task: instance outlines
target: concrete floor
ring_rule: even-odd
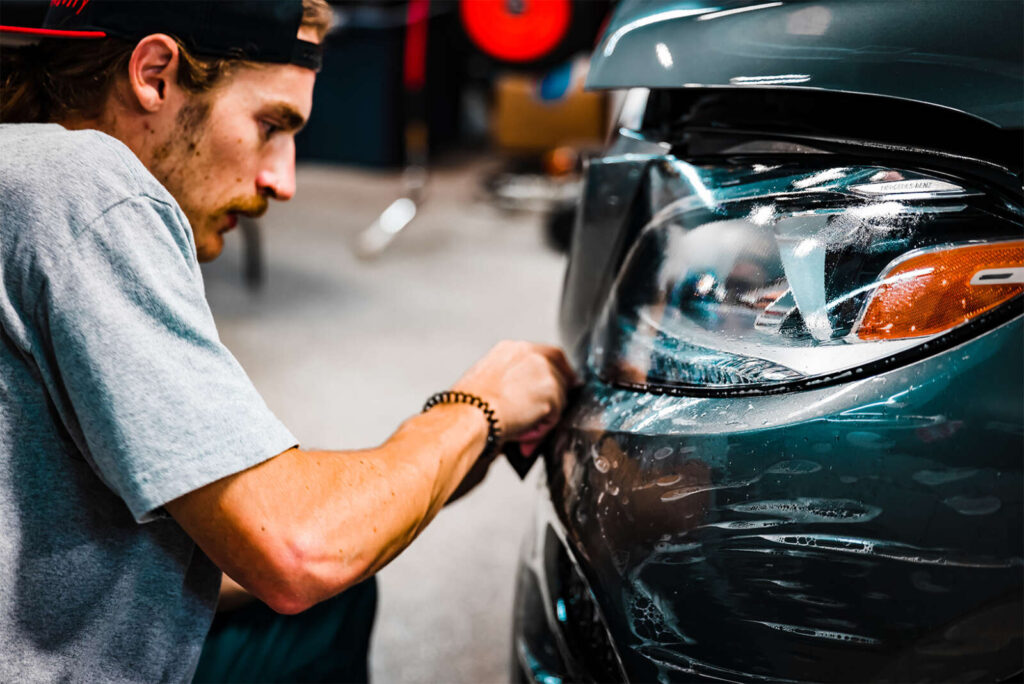
[[[297,198],[286,204],[275,204],[261,222],[267,261],[267,281],[261,293],[247,292],[241,278],[241,241],[237,232],[230,235],[222,258],[204,269],[208,296],[224,342],[233,351],[271,407],[306,446],[346,449],[378,445],[405,418],[417,412],[430,394],[450,386],[471,363],[503,337],[556,342],[556,312],[565,259],[545,247],[537,217],[507,215],[474,200],[480,165],[470,164],[435,172],[423,212],[380,260],[366,264],[355,259],[349,249],[352,238],[398,195],[398,174],[377,174],[319,166],[299,167]],[[512,596],[518,547],[532,508],[537,468],[523,485],[505,462],[499,462],[476,492],[446,510],[405,553],[380,573],[381,600],[372,655],[372,676],[376,682],[503,682],[508,680]]]

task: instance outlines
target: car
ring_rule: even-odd
[[[607,148],[585,168],[559,317],[563,342],[584,382],[545,446],[536,518],[524,542],[515,599],[512,677],[525,682],[824,681],[1019,681],[1022,664],[1024,549],[1024,302],[1022,5],[1018,2],[821,0],[813,2],[623,1],[615,11],[592,57],[588,86],[626,93]]]

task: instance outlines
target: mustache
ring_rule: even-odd
[[[258,195],[253,197],[244,197],[233,199],[224,206],[219,213],[222,215],[230,213],[245,215],[254,218],[261,216],[266,212],[269,204],[268,198]]]

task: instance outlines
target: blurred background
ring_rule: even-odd
[[[241,362],[272,409],[308,447],[355,449],[379,444],[430,395],[448,387],[496,342],[510,337],[557,344],[556,313],[583,160],[605,141],[613,102],[608,94],[583,92],[589,54],[608,15],[611,0],[370,0],[332,3],[334,27],[327,39],[310,122],[297,138],[297,196],[230,234],[222,258],[203,267],[207,293],[223,340]],[[442,513],[409,550],[380,573],[380,601],[372,650],[371,677],[380,682],[498,682],[509,680],[513,594],[518,548],[532,511],[537,469],[525,483],[501,460],[477,490]],[[48,0],[4,0],[3,23],[41,25]]]

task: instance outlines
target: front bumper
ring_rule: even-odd
[[[1019,318],[967,343],[883,375],[820,390],[747,398],[658,397],[592,383],[563,423],[547,462],[548,500],[539,509],[536,530],[525,546],[516,610],[516,660],[524,677],[537,681],[844,681],[998,681],[1019,673],[1024,655],[1024,529],[1022,462],[1024,458],[1024,326]]]

